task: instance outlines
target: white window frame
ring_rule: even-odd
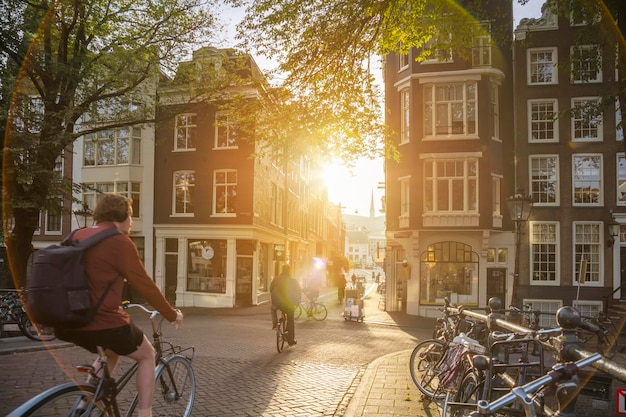
[[[542,48],[529,48],[527,51],[527,85],[551,85],[558,84],[558,51],[556,47],[544,47]],[[535,74],[538,77],[540,66],[550,66],[550,79],[546,81],[533,80]],[[536,54],[551,54],[551,61],[541,61],[533,60],[533,56]],[[542,71],[546,75],[546,71]]]
[[[603,301],[597,300],[573,300],[571,305],[575,308],[580,312],[582,317],[598,317],[600,312],[603,312]]]
[[[492,124],[492,139],[497,140],[501,140],[500,127],[500,115],[499,84],[491,82],[491,94],[490,98],[491,100]]]
[[[502,176],[492,175],[492,216],[502,216],[501,207],[501,188]]]
[[[586,275],[585,282],[580,285],[587,286],[604,286],[604,280],[604,231],[605,226],[603,222],[573,222],[572,233],[573,269],[574,273],[572,285],[578,285],[580,262],[580,257],[584,256],[587,260]],[[587,280],[588,276],[592,280]]]
[[[400,206],[399,227],[409,227],[410,209],[410,177],[403,177],[399,178],[400,194]]]
[[[616,204],[620,206],[626,206],[626,156],[624,152],[616,154],[616,175],[617,179],[616,200]]]
[[[598,83],[602,83],[602,49],[600,45],[574,45],[570,47],[571,75],[571,82],[575,84]],[[595,74],[591,74],[591,66],[596,65]],[[590,56],[594,55],[595,51],[596,58],[591,60]],[[583,55],[581,56],[577,56],[577,52]],[[577,68],[576,67],[585,67],[585,69]]]
[[[447,50],[440,49],[432,52],[432,46],[437,43],[439,38],[446,35],[439,32],[434,35],[424,45],[422,51],[422,56],[428,56],[420,63],[425,64],[452,63],[454,62],[453,57],[454,57],[453,53],[452,48],[447,48]],[[451,42],[452,37],[451,33],[446,34]]]
[[[398,53],[398,72],[400,72],[406,70],[409,66],[409,53],[406,54]]]
[[[571,132],[572,142],[601,142],[603,139],[603,119],[602,115],[591,115],[587,116],[588,111],[584,110],[587,104],[600,103],[600,97],[575,97],[571,99]],[[586,136],[581,133],[586,132],[595,132],[595,136],[590,135]]]
[[[220,112],[216,112],[215,117],[214,144],[214,149],[238,149],[238,146],[240,138],[240,134],[238,126],[230,122],[231,116],[229,112],[222,111]],[[226,144],[220,144],[220,133],[225,133]],[[226,132],[220,132],[224,130]]]
[[[530,221],[529,226],[530,268],[530,284],[537,286],[556,286],[560,285],[560,226],[559,222],[535,221]],[[542,257],[549,256],[553,257],[553,261],[549,262],[539,262],[535,263],[534,259],[536,254]],[[549,280],[535,279],[544,272],[554,273],[554,280]],[[547,245],[553,245],[553,251],[546,251],[538,252],[537,249]],[[540,263],[546,266],[552,266],[554,270],[548,268],[544,268],[540,271],[536,271],[535,268]],[[551,236],[551,231],[547,229],[547,233],[541,234],[548,228],[553,228],[554,236]]]
[[[479,66],[492,66],[492,40],[490,34],[486,34],[481,36],[476,36],[473,38],[472,53],[472,66],[476,67]]]
[[[478,96],[478,86],[476,81],[462,81],[460,82],[436,83],[428,83],[423,85],[424,114],[423,122],[425,138],[440,140],[448,138],[471,137],[477,137],[478,133],[478,126],[479,112],[477,94]],[[457,91],[457,87],[461,87],[461,93],[462,97],[447,98],[444,100],[437,100],[438,90],[442,88],[448,91]],[[462,116],[462,121],[454,121],[455,107],[461,104]],[[445,115],[447,126],[437,126],[438,122],[438,115]],[[454,123],[462,123],[462,132],[455,131]],[[469,97],[468,90],[473,90],[473,97]],[[473,120],[469,117],[473,116]]]
[[[572,154],[572,206],[603,206],[604,202],[603,198],[604,192],[603,169],[603,155],[598,153],[581,154]],[[577,160],[584,164],[584,160],[595,159],[600,165],[596,168],[589,166],[583,167],[581,171],[576,173]],[[585,190],[588,190],[588,196],[585,201],[576,201],[579,194],[585,199]],[[595,171],[597,175],[592,175]],[[576,191],[578,187],[580,190]],[[588,175],[583,174],[588,173]]]
[[[533,309],[537,309],[542,313],[539,318],[539,324],[540,328],[553,328],[558,327],[556,320],[556,313],[560,307],[561,308],[563,304],[563,300],[553,299],[524,299],[523,302],[524,305],[530,305]]]
[[[109,129],[84,135],[82,140],[83,144],[83,152],[82,159],[83,167],[94,167],[128,165],[139,165],[141,162],[141,127],[122,127],[114,129]],[[105,163],[100,161],[101,155],[106,148],[110,148],[114,154],[110,155],[111,163]],[[124,142],[126,149],[126,161],[120,161],[123,150],[122,149]],[[88,155],[94,159],[87,160]],[[111,142],[108,146],[106,142]]]
[[[196,148],[196,143],[198,139],[197,134],[197,113],[180,113],[175,116],[174,137],[174,151],[194,151]],[[183,140],[184,144],[182,142],[179,146],[178,136],[179,138],[179,133],[184,136]]]
[[[622,124],[622,117],[619,99],[615,98],[615,109],[616,131],[616,141],[623,141],[624,139],[624,127]]]
[[[540,99],[532,99],[527,101],[528,121],[528,143],[554,143],[559,142],[558,104],[558,99],[554,98],[542,98]],[[543,133],[546,138],[548,132],[552,132],[552,138],[547,139],[535,137],[534,132]],[[548,110],[546,107],[552,105],[552,111]],[[542,105],[544,105],[542,109],[535,108]],[[535,115],[544,117],[534,118]],[[538,127],[543,127],[543,129],[539,129]],[[551,113],[552,117],[549,117]]]
[[[181,170],[173,172],[173,184],[172,207],[172,217],[194,217],[194,196],[196,182],[195,179],[195,170]],[[182,190],[188,200],[189,201],[183,200],[184,210],[179,212],[177,210],[177,204],[178,188],[188,187],[188,190]],[[177,183],[177,175],[184,175],[188,176],[190,175],[193,180],[192,182],[187,184]],[[188,209],[188,204],[191,207]]]
[[[400,144],[405,144],[410,142],[410,92],[409,88],[405,88],[400,91],[400,120],[401,125],[400,128]]]
[[[474,158],[467,158],[465,159],[432,159],[424,161],[424,212],[427,213],[447,214],[458,213],[474,214],[478,212],[479,202],[479,168],[478,159]],[[438,185],[444,186],[447,196],[446,198],[448,209],[443,210],[438,207],[440,199],[438,195],[440,191]],[[462,209],[454,209],[455,202],[458,202],[458,196],[453,192],[460,184],[462,187]],[[446,170],[453,167],[455,172],[447,175],[440,175],[442,169]],[[462,168],[462,175],[455,175],[458,168]],[[470,172],[473,165],[475,172]],[[432,207],[427,206],[432,203]],[[472,208],[472,202],[475,206]]]
[[[237,194],[238,178],[238,171],[235,169],[221,169],[213,171],[213,190],[212,213],[212,217],[236,217],[237,213],[237,205],[234,206],[235,211],[231,212],[217,212],[218,200],[222,195],[220,192],[220,188],[225,188],[227,192],[223,194],[225,199],[224,204],[225,208],[229,206],[228,199],[228,191],[234,187],[234,197],[236,198]],[[229,182],[228,178],[231,173],[235,173],[236,178],[235,182]],[[217,180],[219,174],[224,174],[225,181],[218,183]]]
[[[537,155],[529,155],[529,176],[531,195],[533,199],[534,205],[541,206],[560,206],[560,175],[559,173],[560,159],[558,154],[539,154]],[[539,196],[551,194],[548,192],[541,192],[539,187],[543,184],[548,185],[551,183],[553,184],[554,192],[554,201],[542,201],[546,198],[539,198]],[[550,174],[548,178],[541,178],[535,175],[535,171]],[[554,168],[550,170],[548,164],[549,160],[553,162]],[[541,166],[537,166],[538,162],[542,162]]]

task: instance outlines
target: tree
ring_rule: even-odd
[[[289,134],[289,143],[315,143],[324,152],[348,161],[360,156],[398,158],[399,154],[387,139],[390,133],[384,125],[379,77],[382,71],[379,67],[379,57],[394,52],[405,54],[412,48],[419,48],[422,52],[420,59],[436,56],[438,52],[452,48],[459,56],[470,57],[473,36],[485,30],[479,23],[485,15],[485,2],[481,0],[464,0],[465,9],[448,0],[417,1],[413,0],[380,1],[376,0],[354,1],[319,0],[228,0],[233,6],[247,7],[245,17],[239,27],[239,38],[244,49],[248,48],[277,62],[276,76],[281,78],[281,90],[284,103],[267,122],[268,126],[282,126]],[[511,27],[493,27],[491,35],[498,42],[511,38]],[[490,13],[505,13],[512,7],[509,2],[492,2]]]
[[[83,0],[0,0],[0,63],[2,71],[2,116],[6,117],[3,156],[3,221],[8,253],[16,286],[23,284],[33,235],[37,227],[40,210],[58,210],[58,202],[49,196],[70,197],[71,181],[52,174],[56,159],[65,152],[71,152],[71,145],[78,136],[95,131],[154,121],[154,100],[156,81],[165,73],[172,73],[188,47],[208,40],[217,22],[209,10],[210,2],[199,0],[115,0],[111,1]]]

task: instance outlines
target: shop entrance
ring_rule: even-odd
[[[492,297],[498,297],[502,302],[503,307],[507,304],[506,295],[506,268],[487,268],[487,302]]]

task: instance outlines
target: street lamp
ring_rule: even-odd
[[[619,237],[620,233],[620,224],[615,221],[612,210],[610,211],[611,215],[611,220],[607,225],[608,230],[610,238],[607,242],[608,246],[611,247],[615,244],[615,239]]]
[[[77,223],[80,228],[80,224],[78,216],[82,216],[84,220],[84,224],[83,224],[82,228],[86,228],[87,226],[88,217],[92,215],[93,213],[91,209],[89,207],[87,203],[83,202],[82,204],[82,208],[78,210],[74,210],[73,212],[76,218]]]
[[[520,244],[521,245],[522,224],[528,220],[532,208],[533,202],[532,197],[523,195],[523,190],[518,188],[515,195],[508,198],[506,202],[508,207],[511,219],[515,222],[515,266],[512,292],[511,303],[512,306],[519,306],[518,293],[519,285]]]

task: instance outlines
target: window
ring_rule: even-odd
[[[587,317],[598,317],[601,311],[603,313],[603,302],[594,300],[573,300],[573,306],[580,312],[582,316]]]
[[[400,214],[399,227],[409,227],[410,200],[410,178],[401,178],[400,181]]]
[[[174,190],[173,213],[177,215],[184,214],[193,214],[194,210],[193,201],[194,203],[195,181],[195,171],[179,171],[174,173]]]
[[[602,58],[601,47],[598,45],[580,45],[571,47],[571,78],[573,83],[595,83],[602,82],[602,74],[601,70],[602,66]]]
[[[497,216],[501,216],[501,177],[492,176],[492,215]]]
[[[624,154],[625,153],[617,154],[617,204],[622,206],[626,205],[626,158]]]
[[[132,199],[133,218],[141,218],[140,206],[141,196],[141,183],[137,182],[102,182],[100,183],[85,183],[83,189],[83,201],[92,211],[96,206],[97,202],[102,195],[113,193],[118,193],[128,198]]]
[[[400,143],[408,143],[410,140],[410,100],[409,89],[404,89],[400,92],[401,106],[401,124],[400,139]]]
[[[542,328],[553,328],[558,327],[556,320],[556,313],[558,309],[562,307],[562,300],[532,299],[524,299],[523,304],[531,305],[533,309],[536,309],[542,312],[539,319],[539,326]]]
[[[571,127],[573,135],[572,141],[602,141],[602,117],[600,113],[599,106],[600,102],[598,98],[574,98],[571,103],[572,108],[571,115]]]
[[[478,188],[477,184],[478,174],[478,163],[476,159],[468,159],[466,160],[435,160],[425,161],[425,170],[424,211],[429,212],[477,212],[478,206]]]
[[[46,234],[51,234],[56,235],[62,233],[63,195],[49,196],[50,204],[56,206],[57,208],[45,212],[45,224],[44,229]],[[53,171],[55,178],[60,181],[63,176],[63,171],[65,152],[62,152],[56,159]],[[40,214],[40,220],[41,218],[41,212]]]
[[[83,142],[83,166],[105,166],[135,164],[141,164],[141,128],[137,127],[129,128],[109,129],[102,131],[84,135]]]
[[[497,83],[492,83],[491,86],[491,103],[490,101],[491,109],[492,122],[491,129],[492,127],[491,136],[494,139],[499,139],[500,137],[499,102],[499,87]]]
[[[443,303],[446,296],[455,303],[466,305],[478,303],[478,281],[479,257],[477,253],[473,251],[471,246],[460,242],[449,241],[435,243],[428,246],[426,251],[420,255],[420,285],[423,290],[420,293],[420,303],[425,304]]]
[[[557,84],[558,80],[556,67],[557,65],[557,48],[537,48],[533,49],[528,49],[527,53],[528,63],[528,84]]]
[[[398,56],[399,60],[399,64],[398,65],[399,71],[401,71],[405,69],[409,66],[409,55],[407,54],[399,54]]]
[[[574,250],[575,260],[574,271],[575,271],[573,283],[577,283],[582,275],[584,284],[593,283],[598,284],[602,282],[600,277],[602,272],[602,260],[603,252],[602,247],[603,243],[602,234],[602,229],[603,223],[599,222],[591,222],[585,223],[574,222]]]
[[[233,215],[236,213],[237,191],[237,170],[216,170],[214,173],[214,214],[229,215]]]
[[[215,148],[237,148],[240,136],[240,131],[238,126],[232,122],[232,118],[228,113],[224,112],[216,112],[215,135]]]
[[[191,150],[195,149],[196,143],[197,126],[196,123],[196,114],[190,113],[185,114],[180,114],[175,117],[175,133],[174,150]]]
[[[558,103],[557,99],[543,99],[539,100],[528,100],[529,142],[558,142]]]
[[[559,281],[558,273],[559,257],[558,223],[554,222],[530,222],[530,233],[531,269],[530,273],[531,279],[531,284],[538,285],[546,284],[551,285],[558,285]]]
[[[559,205],[559,176],[558,174],[559,160],[557,155],[551,156],[546,155],[536,156],[530,155],[529,160],[531,175],[531,195],[534,203],[538,205]]]
[[[472,66],[491,66],[491,37],[488,33],[481,36],[477,36],[473,38],[472,55]],[[487,31],[489,30],[487,24]]]
[[[573,155],[573,201],[574,205],[601,205],[603,200],[602,195],[602,155],[588,154],[590,155]]]
[[[452,37],[451,33],[445,34],[438,31],[430,40],[426,42],[420,56],[423,58],[423,63],[429,64],[440,63],[448,63],[453,62],[453,57],[451,45]]]
[[[476,82],[463,82],[461,83],[439,84],[428,84],[424,86],[424,135],[429,136],[472,135],[477,134],[476,95]]]
[[[188,240],[187,277],[187,291],[205,292],[212,293],[226,293],[227,261],[227,240],[207,239]]]

